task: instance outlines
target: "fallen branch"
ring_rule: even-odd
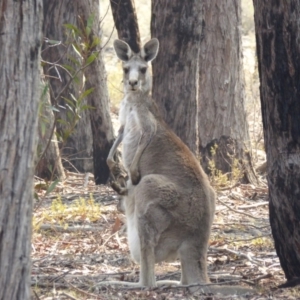
[[[225,206],[230,210],[240,214],[242,214],[254,219],[261,219],[261,217],[256,217],[250,214],[237,210],[232,208],[224,202],[218,198],[218,200],[221,204]]]
[[[231,280],[229,281],[220,282],[214,283],[198,283],[187,285],[183,285],[169,284],[166,283],[166,284],[156,287],[155,287],[150,290],[158,290],[166,288],[173,288],[177,289],[195,287],[207,287],[214,286],[229,285],[234,284],[241,281],[242,280]],[[149,287],[141,286],[128,286],[122,285],[117,287],[120,289],[133,290],[138,289],[149,289]]]
[[[261,265],[262,262],[263,261],[256,258],[252,258],[250,255],[240,252],[224,248],[221,248],[209,247],[209,250],[211,250],[219,252],[223,252],[235,255],[239,257],[248,259],[251,263],[258,265]]]
[[[73,279],[82,280],[86,279],[91,280],[101,280],[104,278],[102,277],[113,276],[120,276],[130,274],[131,272],[117,272],[115,273],[109,273],[94,275],[65,275],[65,277],[62,273],[62,275],[32,275],[31,281],[32,279],[32,281],[36,280],[37,285],[38,284],[38,280],[48,281],[52,282],[57,280],[61,278],[68,279]]]
[[[78,300],[78,299],[64,292],[60,293],[61,296],[64,296],[72,300]]]
[[[44,224],[40,226],[39,229],[44,230],[51,230],[59,232],[70,232],[85,231],[98,232],[103,230],[103,228],[101,227],[83,226],[67,226],[67,227],[56,225],[48,224]]]
[[[239,209],[248,209],[255,208],[261,206],[269,205],[269,202],[267,201],[263,201],[265,202],[260,202],[255,204],[247,205],[245,205],[239,206]]]
[[[265,228],[270,227],[270,224],[266,225],[260,227],[249,223],[241,223],[233,222],[223,223],[215,222],[214,221],[213,226],[241,226],[250,227],[248,226],[255,228],[259,230],[261,230]]]
[[[258,236],[246,239],[241,239],[235,240],[235,242],[248,241],[249,241],[260,238],[264,237],[268,237],[271,236],[271,233],[269,233],[267,234]]]
[[[104,299],[102,298],[98,295],[89,293],[81,289],[66,281],[67,284],[78,292],[86,296],[91,297],[93,298],[91,299],[101,299],[99,300]]]
[[[269,274],[262,275],[257,277],[253,279],[252,280],[252,281],[257,282],[263,279],[271,278],[274,276],[272,274],[268,273]]]

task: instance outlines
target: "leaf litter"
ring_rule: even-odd
[[[231,189],[219,191],[208,253],[208,273],[212,283],[239,285],[255,289],[255,293],[242,298],[237,296],[207,295],[199,293],[189,294],[186,288],[174,287],[163,287],[151,289],[144,289],[123,287],[97,286],[98,282],[107,280],[138,281],[140,267],[131,260],[126,237],[125,216],[117,210],[118,197],[112,189],[105,185],[95,186],[92,175],[77,174],[69,172],[67,180],[58,184],[53,192],[45,196],[45,190],[38,191],[39,200],[35,205],[33,224],[32,251],[32,273],[31,277],[32,299],[189,299],[299,299],[300,292],[298,288],[280,289],[276,287],[286,281],[273,245],[268,213],[268,191],[266,185],[256,187],[252,185],[240,184]],[[180,281],[180,264],[178,260],[170,263],[165,262],[156,265],[157,280],[167,279]],[[37,179],[35,184],[40,184]]]

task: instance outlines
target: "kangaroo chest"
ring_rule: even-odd
[[[124,98],[121,105],[120,110],[119,117],[120,125],[124,127],[123,139],[122,144],[123,144],[122,151],[122,159],[125,166],[128,171],[131,164],[141,136],[141,129],[139,125],[137,112],[133,104],[129,103],[126,98]]]

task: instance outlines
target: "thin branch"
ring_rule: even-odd
[[[114,25],[113,28],[109,37],[106,42],[103,46],[102,48],[101,46],[101,50],[103,50],[106,46],[110,40],[114,31],[115,27]]]
[[[85,231],[98,232],[103,230],[103,228],[101,227],[82,226],[69,226],[65,228],[65,227],[57,225],[48,224],[44,224],[40,226],[39,229],[44,230],[51,230],[59,232],[70,232]]]
[[[254,219],[261,219],[261,217],[256,217],[250,214],[243,212],[240,211],[232,208],[224,202],[218,198],[218,200],[221,204],[225,206],[230,210],[240,214],[242,214]]]
[[[59,67],[63,69],[71,78],[72,76],[72,75],[66,68],[61,65],[56,63],[52,63],[44,60],[41,60],[42,63],[48,64],[54,67]],[[49,75],[44,75],[47,76]]]
[[[248,259],[248,260],[254,264],[259,265],[261,265],[262,260],[252,257],[249,255],[241,252],[228,249],[221,248],[209,247],[209,250],[211,250],[219,252],[223,252],[231,254],[233,254],[239,257]]]
[[[89,293],[83,290],[78,288],[69,282],[65,280],[66,283],[78,292],[86,296],[91,297],[93,298],[91,299],[104,299],[98,295]]]
[[[235,242],[248,241],[254,240],[260,238],[264,237],[268,237],[271,236],[271,233],[269,233],[267,234],[258,236],[246,239],[241,239],[235,240]]]
[[[63,293],[60,293],[60,295],[65,296],[70,299],[73,300],[78,300],[78,299],[70,295],[65,292],[61,292]]]
[[[265,202],[260,202],[255,204],[249,205],[244,205],[239,207],[239,209],[244,209],[255,208],[261,206],[269,205],[269,202],[267,201],[263,201]]]

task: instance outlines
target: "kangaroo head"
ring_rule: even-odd
[[[114,48],[118,57],[123,63],[123,78],[124,88],[126,93],[139,91],[146,92],[150,92],[151,88],[151,78],[149,70],[149,64],[157,55],[159,47],[159,43],[157,39],[153,38],[144,45],[140,53],[134,53],[130,47],[127,43],[123,41],[118,39],[114,41]]]

